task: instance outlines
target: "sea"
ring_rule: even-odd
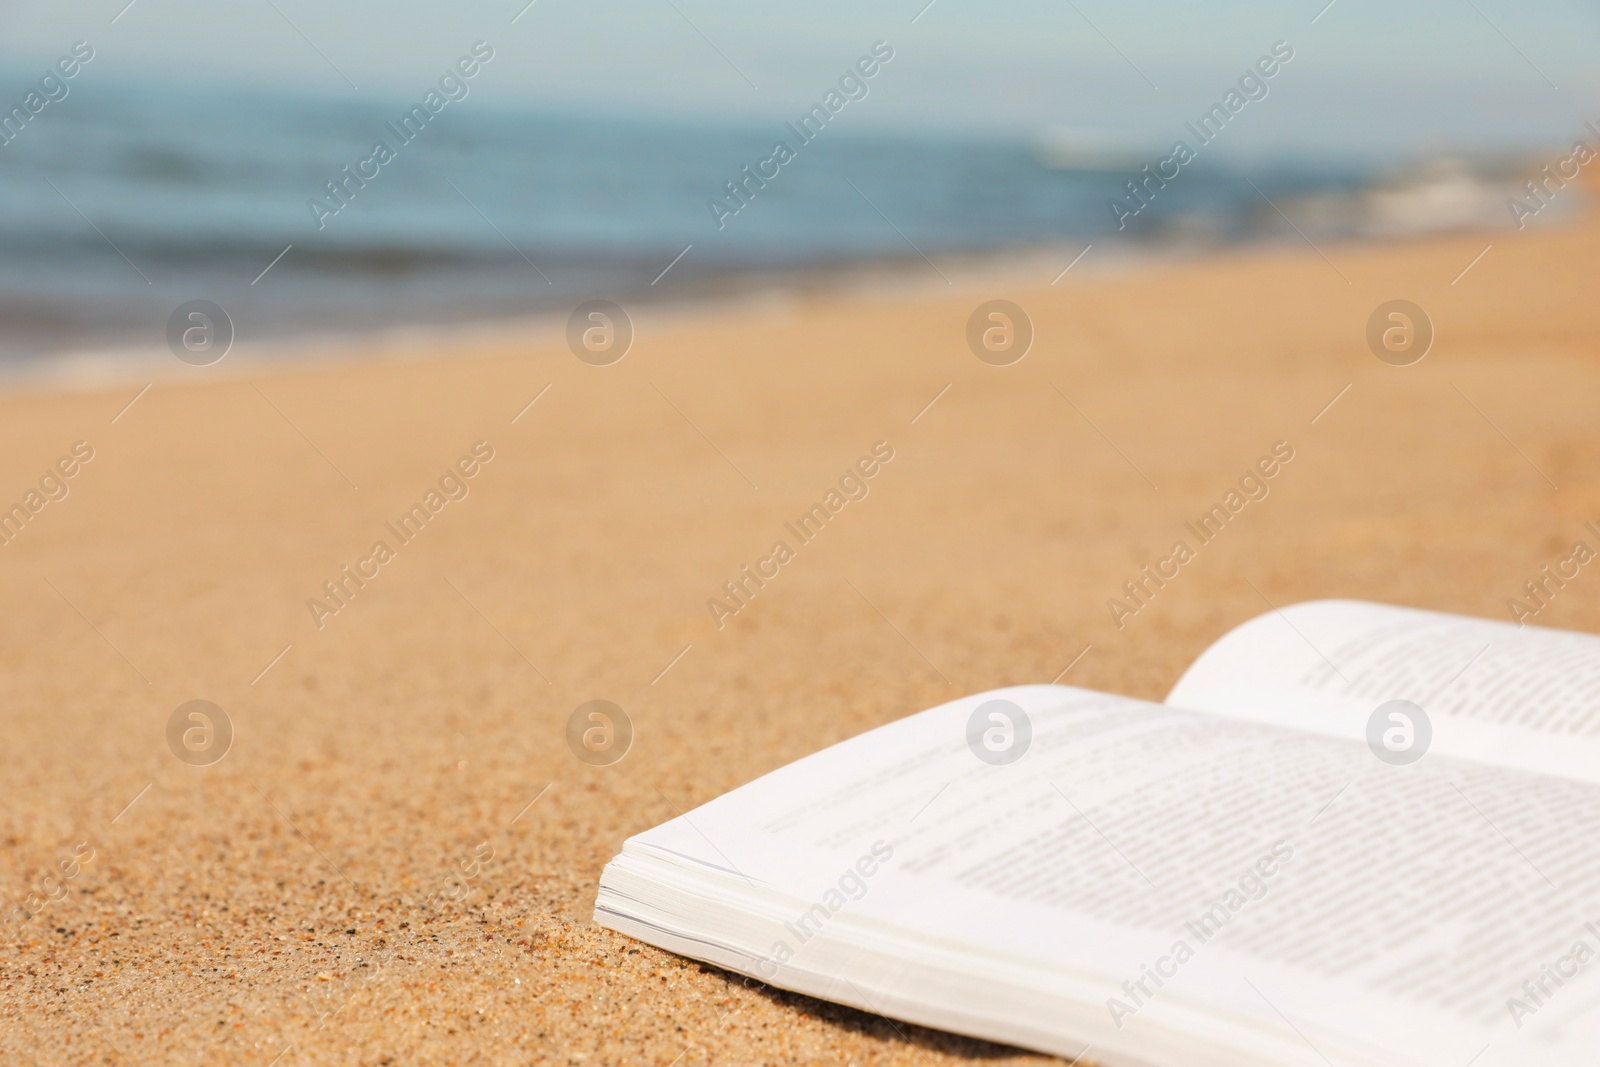
[[[175,307],[205,299],[226,309],[238,338],[267,339],[558,313],[591,299],[666,300],[820,281],[864,265],[933,277],[943,264],[1044,246],[1159,249],[1172,244],[1312,239],[1371,226],[1370,213],[1346,211],[1386,183],[1470,180],[1487,191],[1482,165],[1440,175],[1395,161],[1338,162],[1259,158],[1243,164],[1203,152],[1120,228],[1109,202],[1129,198],[1126,183],[1168,154],[1160,145],[1110,144],[1061,133],[1000,137],[827,128],[807,142],[782,123],[667,120],[509,110],[471,100],[449,105],[412,136],[398,128],[407,100],[296,97],[272,91],[84,82],[0,146],[0,361],[34,361],[65,352],[160,346]],[[781,167],[769,162],[779,139],[794,151]],[[1287,205],[1301,205],[1306,223],[1289,227]],[[392,151],[386,163],[369,163],[380,140]],[[328,194],[329,181],[343,182],[340,200]]]

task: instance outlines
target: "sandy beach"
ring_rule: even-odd
[[[632,350],[610,367],[580,363],[558,336],[436,337],[324,364],[220,364],[86,390],[15,386],[0,398],[0,507],[28,512],[0,549],[5,750],[0,864],[9,939],[0,960],[0,1060],[40,1064],[924,1064],[1045,1062],[1041,1058],[761,988],[599,929],[589,919],[601,868],[627,837],[831,742],[959,695],[1019,682],[1062,682],[1160,700],[1203,646],[1271,605],[1341,595],[1509,619],[1508,602],[1600,520],[1597,234],[1592,224],[1391,244],[1280,246],[1097,275],[1091,257],[1057,283],[957,284],[875,297],[777,297],[709,313],[635,308]],[[1269,488],[1133,612],[1107,606],[1280,441],[1293,451]],[[725,590],[875,446],[879,472],[755,594],[731,603]],[[589,699],[615,700],[633,720],[633,750],[608,768],[580,763],[564,741],[568,713]],[[1004,368],[978,361],[965,342],[968,315],[993,297],[1020,304],[1036,329],[1027,357]],[[1373,309],[1396,298],[1423,306],[1437,334],[1425,359],[1404,368],[1379,361],[1364,338]],[[214,702],[232,723],[231,748],[209,766],[180,762],[167,740],[173,710],[196,698]],[[1582,571],[1532,622],[1600,630],[1600,575]]]

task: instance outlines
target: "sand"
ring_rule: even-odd
[[[94,453],[0,553],[5,749],[0,863],[10,938],[0,958],[0,1061],[42,1064],[916,1064],[1043,1062],[1028,1055],[757,987],[597,928],[589,918],[600,870],[626,837],[831,742],[955,696],[1016,682],[1062,681],[1159,700],[1204,645],[1269,604],[1344,595],[1506,618],[1509,599],[1600,519],[1594,228],[1258,250],[1096,273],[1093,254],[1058,283],[959,284],[870,296],[787,297],[699,313],[636,307],[633,350],[612,367],[582,364],[549,332],[426,338],[322,365],[175,367],[128,407],[142,381],[86,389],[12,388],[0,401],[0,507],[17,501],[82,440]],[[719,629],[707,603],[879,440],[895,451],[869,488]],[[1270,488],[1119,628],[1106,604],[1280,440],[1295,451]],[[1026,358],[1005,368],[979,362],[963,339],[974,306],[997,296],[1024,306],[1038,334]],[[1426,359],[1405,368],[1379,362],[1363,338],[1373,308],[1396,297],[1422,304],[1438,334]],[[595,697],[618,702],[637,731],[632,751],[609,768],[580,763],[564,743],[568,713]],[[193,698],[221,706],[235,734],[220,762],[190,766],[167,747],[168,717]],[[387,529],[483,440],[494,454],[406,545]],[[1600,574],[1583,571],[1536,620],[1600,630]],[[337,611],[307,608],[344,566],[378,569]],[[387,563],[362,564],[380,539],[395,551]]]

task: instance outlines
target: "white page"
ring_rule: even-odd
[[[1368,721],[1380,704],[1392,699],[1410,700],[1422,708],[1432,727],[1431,752],[1600,782],[1600,636],[1357,601],[1329,600],[1301,603],[1260,615],[1224,635],[1196,660],[1168,696],[1167,704],[1353,738],[1365,738]]]
[[[786,968],[808,967],[891,1000],[894,989],[873,955],[896,944],[925,944],[934,958],[963,958],[991,983],[1104,1007],[1089,1023],[1076,1015],[1071,1037],[1127,1059],[1150,1058],[1142,1039],[1191,1032],[1199,1049],[1231,1048],[1269,1062],[1462,1066],[1482,1051],[1478,1065],[1575,1062],[1600,1038],[1599,979],[1582,971],[1517,1021],[1506,1003],[1581,938],[1600,953],[1600,937],[1585,928],[1583,902],[1600,902],[1600,863],[1586,841],[1600,840],[1600,787],[1438,758],[1400,769],[1374,761],[1366,745],[1064,687],[1031,686],[968,697],[881,728],[792,764],[631,840],[627,847],[722,873],[728,889],[791,909],[790,927],[878,845],[893,851],[817,928],[829,937],[778,937],[794,955],[776,968],[739,967],[780,987],[811,988],[785,979]],[[1027,754],[1009,766],[989,766],[969,751],[965,731],[972,710],[998,696],[1024,707],[1034,732]],[[1148,997],[1133,997],[1123,986],[1166,957],[1176,972]],[[607,894],[608,870],[596,916],[628,911],[626,893]],[[719,913],[710,904],[678,930],[690,939]],[[1240,906],[1216,922],[1215,904],[1241,885]],[[743,950],[773,961],[786,953],[762,943]],[[858,947],[820,960],[826,941]],[[1179,966],[1170,961],[1179,940],[1194,953]]]

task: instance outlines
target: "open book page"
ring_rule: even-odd
[[[1059,1023],[1061,1035],[1034,1043],[1072,1057],[1092,1043],[1094,1059],[1146,1062],[1179,1033],[1185,1062],[1370,1063],[1446,1066],[1570,1062],[1599,1039],[1600,980],[1585,972],[1553,986],[1548,969],[1568,973],[1578,942],[1600,950],[1583,905],[1600,899],[1600,863],[1571,843],[1600,839],[1600,787],[1439,757],[1403,769],[1380,764],[1361,743],[1059,686],[1028,686],[972,696],[890,724],[785,767],[629,841],[623,855],[650,854],[716,878],[773,917],[732,965],[763,980],[881,1011],[905,1002],[904,988],[949,961],[982,983],[963,1005],[1017,1025],[967,1028],[994,1037]],[[1020,759],[993,766],[967,738],[997,698],[1020,710],[1012,741],[1031,733]],[[596,916],[605,924],[642,906],[643,888],[618,890],[608,867]],[[693,938],[720,909],[706,907],[696,919],[658,915],[653,922]]]
[[[1421,707],[1427,723],[1413,722],[1411,744],[1422,743],[1434,752],[1600,782],[1600,636],[1356,601],[1329,600],[1297,604],[1253,618],[1221,638],[1196,660],[1167,698],[1168,704],[1362,739],[1380,705],[1399,698]],[[1373,726],[1375,744],[1401,748],[1408,727],[1384,713]],[[1431,730],[1431,739],[1416,734]]]

